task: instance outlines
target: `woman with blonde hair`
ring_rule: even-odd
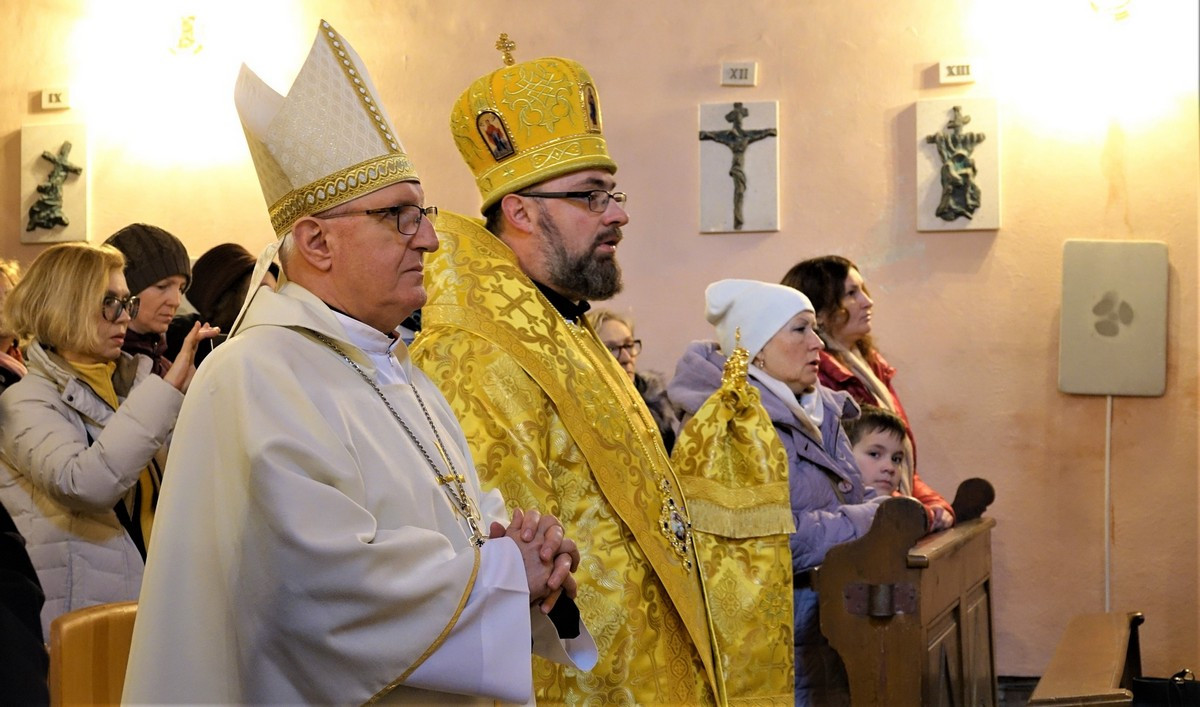
[[[121,352],[129,322],[139,309],[138,298],[130,295],[123,276],[124,258],[114,247],[68,243],[50,247],[38,256],[4,303],[4,321],[18,336],[30,338],[26,353],[29,373],[0,397],[0,498],[28,543],[28,550],[47,597],[41,614],[44,631],[57,615],[90,605],[137,599],[167,443],[194,370],[192,359],[198,341],[216,332],[196,324],[179,357],[161,379],[151,374],[151,358]]]

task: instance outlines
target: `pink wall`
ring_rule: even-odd
[[[608,139],[633,216],[621,251],[628,287],[612,304],[637,317],[645,366],[669,372],[686,342],[710,335],[702,316],[702,290],[710,281],[730,275],[776,281],[799,259],[836,251],[858,261],[877,298],[876,340],[900,373],[898,384],[920,442],[923,477],[948,495],[962,478],[983,475],[996,485],[994,564],[997,669],[1004,675],[1039,675],[1070,615],[1103,609],[1103,522],[1104,400],[1056,392],[1061,251],[1067,238],[1154,239],[1168,242],[1171,264],[1167,395],[1157,399],[1116,399],[1113,440],[1113,609],[1144,611],[1143,656],[1150,673],[1200,665],[1200,531],[1198,527],[1197,308],[1198,226],[1197,5],[1190,0],[1133,3],[1120,24],[1097,16],[1087,1],[859,0],[609,3],[423,1],[230,3],[126,2],[120,14],[107,1],[0,2],[0,24],[9,30],[0,53],[0,254],[29,262],[39,248],[18,245],[23,222],[17,170],[21,124],[86,120],[89,124],[92,239],[99,240],[133,219],[154,222],[182,236],[194,256],[228,239],[256,250],[272,236],[232,106],[232,82],[242,59],[279,90],[289,85],[323,16],[349,37],[369,66],[431,197],[441,207],[473,212],[479,200],[446,130],[449,105],[471,79],[499,65],[495,36],[505,30],[518,42],[518,59],[561,53],[585,63],[599,84]],[[994,96],[1000,109],[1002,228],[994,232],[916,233],[914,224],[915,100],[961,95]],[[698,235],[697,104],[736,100],[779,100],[782,231],[772,234]],[[190,62],[166,54],[179,15],[197,13],[205,49]],[[974,86],[937,87],[935,63],[969,56],[986,72]],[[760,86],[737,89],[717,86],[718,63],[732,60],[759,61]],[[79,107],[62,116],[33,110],[34,91],[69,83]]]

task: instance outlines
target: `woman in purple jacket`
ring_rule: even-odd
[[[858,407],[847,394],[828,390],[819,385],[817,367],[823,345],[815,330],[815,312],[807,297],[793,288],[750,280],[721,280],[706,289],[707,320],[715,326],[719,342],[694,342],[687,347],[668,389],[668,396],[689,418],[720,385],[725,360],[740,332],[740,344],[751,355],[750,382],[755,386],[788,455],[791,506],[796,529],[790,541],[793,562],[796,681],[796,704],[849,704],[847,680],[841,659],[820,633],[816,594],[811,585],[811,569],[822,562],[830,547],[860,537],[869,529],[880,501],[873,489],[864,489],[847,438],[840,425],[841,418],[858,416]]]

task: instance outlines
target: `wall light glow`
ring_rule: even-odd
[[[188,2],[180,0],[124,0],[118,3],[95,0],[77,26],[71,41],[74,79],[73,91],[97,148],[118,151],[122,161],[167,167],[211,167],[248,160],[244,137],[233,104],[233,87],[241,63],[248,62],[267,77],[282,62],[300,65],[293,55],[295,46],[306,47],[317,23],[305,28],[293,2],[234,2],[227,0]]]
[[[973,42],[985,47],[998,94],[1009,110],[1019,111],[1027,124],[1035,125],[1056,138],[1067,140],[1101,140],[1114,121],[1128,130],[1148,129],[1156,121],[1180,109],[1180,101],[1197,100],[1197,28],[1199,3],[1194,0],[1125,0],[1117,14],[1083,0],[1014,0],[1007,2],[979,2],[969,24]]]

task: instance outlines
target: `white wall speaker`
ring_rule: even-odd
[[[1064,245],[1060,333],[1059,388],[1063,393],[1123,396],[1161,396],[1165,393],[1168,278],[1168,255],[1166,242],[1139,241],[1067,240]]]

